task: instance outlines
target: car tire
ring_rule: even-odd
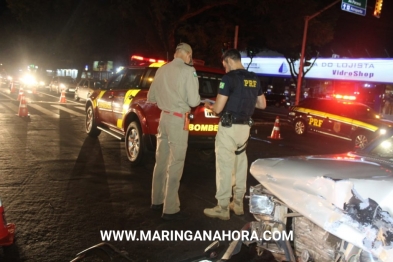
[[[125,141],[125,145],[126,153],[128,158],[131,163],[131,165],[136,166],[141,164],[144,157],[145,150],[145,146],[143,142],[142,133],[142,131],[140,125],[137,121],[134,121],[129,124],[126,132]]]
[[[369,143],[370,139],[370,137],[366,134],[363,132],[356,132],[353,138],[353,143],[355,147],[355,148],[359,148],[362,149]]]
[[[305,121],[301,119],[297,119],[296,121],[295,119],[294,126],[294,130],[297,135],[305,135],[307,131],[307,127]]]
[[[96,137],[100,135],[101,131],[101,130],[98,129],[97,126],[95,119],[93,107],[91,105],[87,108],[86,112],[85,125],[86,133],[91,137]]]

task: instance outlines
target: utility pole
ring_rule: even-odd
[[[305,49],[307,36],[308,26],[308,21],[312,19],[339,2],[343,1],[341,0],[336,0],[336,1],[314,14],[310,16],[306,16],[305,19],[305,23],[303,37],[301,52],[300,62],[297,83],[296,98],[295,105],[298,105],[300,100],[300,95],[301,91],[304,66]]]
[[[236,49],[237,49],[238,41],[238,33],[239,27],[237,24],[235,27],[234,45],[233,48]]]

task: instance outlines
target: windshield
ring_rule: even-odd
[[[61,82],[64,83],[74,83],[74,79],[70,78],[63,78],[58,80]]]

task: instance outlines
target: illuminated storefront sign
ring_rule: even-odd
[[[305,78],[340,80],[364,81],[371,82],[393,83],[393,59],[350,59],[318,58],[311,69],[306,75]],[[252,59],[251,65],[247,69],[261,75],[270,76],[291,77],[289,65],[285,58],[257,57]],[[245,68],[247,68],[251,58],[242,58],[242,63]],[[298,63],[294,66],[298,71]],[[305,68],[307,71],[308,67]]]

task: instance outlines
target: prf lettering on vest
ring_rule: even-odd
[[[309,123],[309,125],[318,126],[316,127],[321,127],[321,126],[323,122],[323,120],[314,118],[310,118]]]
[[[218,125],[206,124],[189,124],[189,131],[213,131],[217,132],[218,130]]]
[[[252,88],[256,87],[257,81],[255,80],[250,80],[244,79],[244,86],[247,87],[254,87]]]

